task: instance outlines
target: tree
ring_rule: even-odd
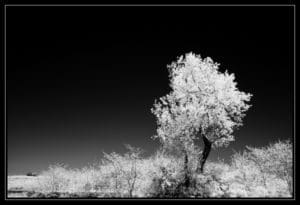
[[[154,137],[159,139],[165,149],[174,148],[180,150],[184,155],[185,167],[188,163],[188,157],[189,153],[194,146],[196,139],[202,138],[204,142],[204,149],[197,170],[203,172],[203,168],[212,146],[218,147],[223,146],[227,146],[234,138],[233,133],[234,129],[242,125],[242,119],[250,106],[247,102],[249,102],[252,95],[242,92],[237,89],[234,74],[222,73],[219,70],[219,64],[214,62],[210,57],[202,59],[200,55],[196,55],[188,52],[185,56],[181,56],[174,62],[167,66],[169,70],[171,92],[154,103],[154,107],[151,110],[156,117],[158,126],[157,133]]]

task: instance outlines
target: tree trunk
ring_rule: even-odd
[[[185,173],[184,183],[185,187],[189,187],[190,183],[190,176],[188,166],[188,154],[186,150],[184,150],[184,175]]]
[[[199,169],[202,174],[203,172],[204,165],[205,163],[207,158],[208,158],[211,148],[212,143],[203,135],[204,147],[204,152],[203,150],[202,155],[200,161],[200,168],[199,165],[197,171],[199,171]]]

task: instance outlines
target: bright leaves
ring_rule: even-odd
[[[202,59],[200,55],[196,55],[192,53],[189,53],[184,56],[180,56],[176,62],[173,62],[168,66],[170,78],[170,85],[172,89],[170,93],[156,101],[152,113],[156,116],[158,125],[157,134],[154,138],[158,138],[164,145],[171,146],[183,145],[186,150],[192,144],[198,133],[200,133],[208,138],[212,142],[214,146],[227,146],[229,142],[234,140],[233,133],[234,129],[242,125],[242,119],[245,115],[245,113],[250,107],[249,102],[252,95],[238,90],[234,74],[223,73],[219,71],[219,64],[214,62],[210,57]]]

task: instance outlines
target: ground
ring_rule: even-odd
[[[8,180],[7,183],[8,187],[7,197],[25,197],[27,196],[27,192],[30,192],[36,189],[39,185],[39,180],[43,177],[41,176],[29,176],[21,175],[17,175],[15,176],[8,176]]]

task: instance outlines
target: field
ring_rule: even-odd
[[[39,176],[33,177],[35,176],[15,175],[17,176],[8,176],[8,190],[8,197],[27,197],[27,193],[38,189],[39,185],[39,182],[43,176]]]
[[[45,180],[45,176],[31,176],[21,175],[18,175],[14,176],[8,176],[8,182],[7,197],[10,198],[104,198],[108,196],[102,193],[88,192],[55,192],[43,193],[40,186],[42,186],[41,184]]]

